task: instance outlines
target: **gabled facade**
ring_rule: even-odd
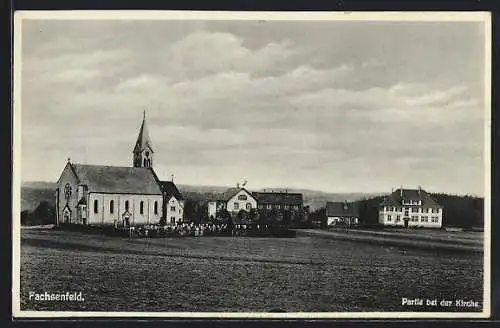
[[[172,181],[161,181],[160,183],[163,195],[163,202],[164,206],[163,211],[166,225],[173,225],[178,223],[183,222],[184,216],[184,198],[176,186]]]
[[[161,189],[155,179],[154,173],[151,168],[138,168],[75,164],[68,161],[57,183],[56,200],[57,224],[64,223],[99,225],[129,225],[158,223],[162,215],[162,206],[163,202]]]
[[[442,228],[442,221],[443,207],[434,200],[431,195],[421,188],[415,189],[404,189],[401,187],[390,194],[379,206],[379,223],[388,226],[415,227],[438,228]]]
[[[153,150],[144,115],[138,138],[133,151],[133,167],[125,167],[75,164],[68,161],[57,183],[56,196],[56,202],[57,224],[66,223],[96,225],[107,225],[124,226],[146,224],[159,224],[161,220],[178,222],[182,220],[184,203],[182,196],[173,182],[163,182],[159,180],[152,167],[153,163]]]
[[[218,200],[210,201],[208,204],[208,218],[216,218],[218,214],[221,210],[227,210],[230,214],[235,215],[242,210],[249,212],[253,209],[257,209],[257,201],[253,195],[247,189],[240,187],[235,188],[230,188],[224,192]]]
[[[346,201],[342,202],[326,202],[326,208],[327,226],[340,225],[346,225],[350,226],[359,224],[359,214],[358,207],[356,203],[350,203]]]

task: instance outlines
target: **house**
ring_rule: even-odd
[[[342,202],[326,202],[326,208],[327,226],[338,225],[346,225],[350,226],[359,224],[359,214],[358,207],[356,203],[349,203],[346,201]]]
[[[144,114],[142,123],[137,141],[133,150],[133,167],[127,167],[92,165],[72,163],[69,159],[57,182],[56,196],[56,224],[65,223],[92,225],[123,225],[158,224],[162,218],[175,217],[176,223],[182,215],[182,197],[173,183],[160,181],[153,169],[153,157],[154,153],[148,131]],[[173,203],[172,207],[167,208],[164,204]],[[175,207],[175,216],[169,209]]]
[[[402,187],[392,192],[379,206],[379,223],[386,226],[417,227],[441,228],[442,222],[443,207],[434,200],[431,195],[420,187],[416,189],[404,189]]]
[[[208,217],[214,219],[212,218],[217,218],[218,214],[221,210],[226,210],[233,216],[237,215],[242,210],[248,213],[253,209],[257,209],[257,201],[253,195],[249,191],[239,185],[235,188],[229,188],[216,200],[208,202]]]
[[[285,224],[296,223],[304,220],[304,214],[303,197],[301,193],[275,192],[255,192],[251,194],[257,199],[257,207],[261,217],[266,217],[270,220]]]
[[[184,198],[176,186],[173,181],[161,181],[160,184],[163,196],[163,210],[166,225],[173,225],[184,221]]]

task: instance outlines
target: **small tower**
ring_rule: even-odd
[[[152,148],[152,144],[149,135],[146,122],[146,114],[144,110],[142,124],[139,133],[133,152],[133,167],[152,167],[153,163],[153,154],[154,152]]]

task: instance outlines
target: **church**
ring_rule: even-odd
[[[146,122],[145,111],[143,120],[133,152],[133,165],[129,167],[107,166],[72,163],[69,159],[57,182],[56,196],[56,224],[66,223],[88,225],[104,225],[127,226],[146,224],[176,224],[183,221],[184,213],[184,198],[177,188],[173,181],[160,181],[153,168],[153,158],[154,153]]]

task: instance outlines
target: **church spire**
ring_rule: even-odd
[[[146,122],[146,112],[144,109],[143,115],[143,119],[142,123],[137,140],[134,150],[134,152],[140,151],[144,150],[145,147],[150,146],[149,147],[152,153],[153,152],[151,140],[149,136],[149,133]]]
[[[146,112],[144,109],[143,114],[143,119],[142,123],[136,143],[133,152],[133,163],[134,167],[152,167],[152,156],[153,152],[152,144],[146,122]]]

